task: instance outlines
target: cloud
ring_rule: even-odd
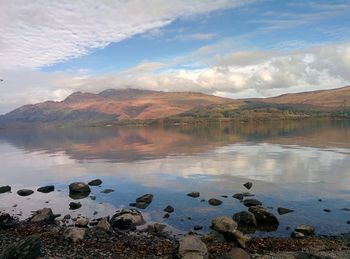
[[[176,19],[207,13],[217,10],[236,7],[252,1],[248,0],[243,1],[235,0],[194,0],[190,1],[184,0],[141,0],[115,1],[103,0],[99,1],[91,0],[78,0],[74,1],[68,0],[53,1],[39,0],[32,1],[22,0],[1,0],[0,5],[0,70],[21,68],[37,68],[50,65],[90,53],[93,49],[102,48],[113,42],[117,42],[150,30],[157,31],[157,28],[167,25]]]

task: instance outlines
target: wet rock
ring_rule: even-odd
[[[98,179],[94,179],[96,180],[93,180],[89,182],[88,181],[88,185],[93,186],[98,186],[102,184],[102,180]]]
[[[212,198],[208,200],[208,203],[213,206],[218,206],[222,204],[222,201],[214,198]]]
[[[345,223],[350,224],[350,220]]]
[[[21,189],[23,190],[18,190],[17,193],[19,196],[28,196],[34,193],[34,192],[33,190],[25,189]]]
[[[0,194],[8,192],[11,192],[11,187],[7,185],[8,186],[1,186],[0,189]]]
[[[85,218],[79,218],[81,219],[77,219],[75,223],[75,226],[78,227],[87,227],[89,223],[89,220]]]
[[[163,231],[166,227],[166,225],[157,223],[153,224],[151,224],[147,226],[147,231],[150,233],[156,234],[158,233],[162,233]]]
[[[63,218],[65,220],[67,220],[71,219],[71,215],[70,214],[66,214]]]
[[[102,230],[106,232],[108,232],[112,230],[112,228],[108,221],[108,218],[104,217],[106,218],[101,219],[96,226],[96,228]]]
[[[73,183],[69,185],[69,189],[70,193],[82,193],[87,194],[85,193],[89,194],[91,192],[90,187],[86,184],[82,182],[76,182],[74,183]]]
[[[96,196],[91,195],[90,198],[92,200],[96,200]]]
[[[0,230],[2,229],[6,229],[11,228],[17,226],[18,222],[15,218],[7,213],[4,213],[0,214]]]
[[[328,212],[328,213],[332,211],[329,209],[324,209],[324,212]]]
[[[288,209],[287,208],[279,207],[277,210],[279,214],[279,215],[283,215],[289,213],[294,212],[294,210]]]
[[[221,195],[222,198],[228,198],[228,196],[226,195]]]
[[[132,209],[123,209],[119,211],[111,218],[110,223],[113,228],[116,228],[121,230],[125,230],[130,229],[136,226],[144,224],[145,222],[142,215],[138,210]]]
[[[8,259],[15,258],[30,259],[39,257],[41,253],[41,241],[39,236],[37,235],[33,235],[20,240],[13,243],[4,248],[0,256],[1,259]]]
[[[239,200],[243,200],[244,196],[242,193],[237,193],[232,196],[232,197]]]
[[[234,247],[231,251],[217,258],[220,259],[250,259],[251,257],[246,251],[240,248],[236,247]]]
[[[165,218],[169,218],[171,216],[169,215],[171,214],[167,213],[162,217]]]
[[[250,197],[255,196],[255,195],[249,192],[245,192],[243,193],[242,193],[244,197]]]
[[[106,194],[113,192],[115,191],[112,189],[105,189],[101,191],[101,193]]]
[[[172,206],[168,205],[164,210],[165,212],[170,213],[174,212],[174,208]]]
[[[54,186],[52,185],[48,185],[50,186],[44,186],[37,189],[38,192],[47,193],[54,191]]]
[[[187,194],[187,196],[195,198],[200,197],[200,193],[198,192],[191,192]]]
[[[83,240],[85,236],[86,232],[86,228],[77,228],[73,227],[75,228],[67,228],[64,234],[64,237],[69,240],[70,240],[75,243]]]
[[[248,189],[248,190],[252,188],[253,185],[252,182],[247,182],[244,184],[242,185]]]
[[[305,237],[305,235],[303,233],[295,231],[293,231],[291,235],[292,238],[300,239]]]
[[[232,233],[236,231],[238,226],[236,222],[234,220],[227,216],[220,216],[212,220],[212,228],[217,231],[223,233]]]
[[[151,194],[146,194],[136,199],[136,202],[138,202],[151,203],[153,199],[153,195]]]
[[[241,211],[233,215],[233,220],[237,222],[239,226],[252,227],[257,227],[257,222],[255,217],[253,213],[245,211]]]
[[[340,210],[346,211],[350,211],[350,209],[348,208],[343,208]]]
[[[135,203],[129,203],[129,206],[132,207],[136,207],[137,204]]]
[[[198,230],[204,229],[203,228],[203,226],[201,225],[196,225],[192,228],[197,231]]]
[[[243,201],[243,204],[247,207],[258,206],[263,204],[259,201],[255,199],[247,199]]]
[[[307,236],[314,235],[315,231],[314,227],[309,225],[301,225],[297,227],[296,227],[294,231],[297,232],[301,233]]]
[[[43,208],[43,209],[36,211],[32,217],[31,216],[30,222],[35,223],[53,223],[55,219],[56,218],[60,216],[61,215],[54,215],[51,209],[49,208]]]
[[[81,208],[81,206],[82,206],[80,202],[70,202],[69,204],[70,210],[75,210]]]
[[[258,225],[258,228],[261,230],[269,231],[273,231],[277,229],[279,224],[277,217],[267,210],[261,206],[251,206],[253,207],[249,207],[249,213],[250,211],[254,215]]]
[[[197,237],[193,235],[189,235],[180,239],[179,244],[179,254],[180,258],[187,259],[195,259],[208,258],[208,251],[206,245]]]

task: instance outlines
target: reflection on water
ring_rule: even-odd
[[[290,235],[284,227],[305,223],[315,225],[319,233],[337,233],[350,230],[346,222],[350,217],[350,213],[342,210],[343,207],[350,207],[350,123],[346,121],[289,121],[259,124],[218,125],[190,127],[156,128],[102,128],[1,130],[0,134],[1,166],[2,164],[0,185],[12,185],[13,194],[0,194],[1,209],[18,212],[22,209],[24,217],[32,210],[50,206],[62,213],[68,212],[69,197],[67,191],[68,183],[78,180],[86,182],[97,177],[102,179],[104,183],[102,187],[93,187],[93,195],[97,196],[96,202],[87,198],[83,199],[83,208],[76,212],[91,216],[94,211],[99,211],[98,216],[111,214],[116,207],[125,207],[137,197],[145,193],[154,193],[155,199],[145,211],[149,220],[165,222],[185,232],[196,224],[203,224],[207,230],[213,217],[224,214],[231,215],[241,210],[245,209],[240,202],[230,197],[235,193],[244,191],[243,182],[250,180],[254,182],[253,192],[266,206],[273,207],[272,211],[276,214],[277,207],[287,207],[296,211],[279,217],[281,224],[278,230],[271,235]],[[55,184],[57,191],[49,194],[36,193],[28,198],[16,196],[15,191],[20,188],[35,188],[46,184]],[[213,207],[199,199],[188,198],[185,194],[191,191],[200,191],[203,199],[215,197],[224,201],[220,207]],[[163,219],[162,210],[169,204],[176,208],[170,219]],[[108,194],[100,194],[101,188],[113,188],[115,192]],[[324,208],[331,209],[331,213],[322,212]],[[225,194],[229,198],[221,198]],[[14,203],[19,205],[13,208]]]

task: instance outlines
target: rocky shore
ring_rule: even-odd
[[[153,195],[149,193],[137,198],[128,208],[117,210],[114,214],[107,217],[90,219],[81,215],[74,218],[69,214],[65,215],[55,214],[51,208],[46,208],[33,212],[32,216],[25,220],[19,220],[14,216],[4,212],[0,214],[0,259],[11,258],[188,258],[334,258],[350,258],[350,233],[337,236],[316,236],[314,226],[300,225],[291,231],[291,238],[252,238],[249,234],[253,230],[266,231],[272,231],[278,228],[279,223],[278,218],[265,208],[259,200],[252,198],[253,194],[246,192],[233,194],[233,197],[241,201],[247,207],[247,211],[242,211],[230,216],[224,215],[212,219],[211,226],[211,232],[205,234],[198,232],[203,226],[197,225],[186,234],[177,236],[167,230],[166,225],[158,223],[147,224],[140,210],[145,208],[152,203]],[[76,199],[88,197],[90,193],[90,186],[102,185],[102,180],[96,179],[87,184],[80,182],[69,184],[70,196]],[[169,217],[174,211],[173,206],[169,205],[164,208],[164,217]],[[37,191],[45,193],[54,191],[54,186],[40,187]],[[31,195],[33,190],[17,190],[17,195],[26,196]],[[213,198],[207,201],[211,206],[220,206],[221,200]],[[82,206],[79,202],[70,202],[71,210],[77,210]],[[200,198],[200,192],[192,192],[187,194],[189,199]],[[281,215],[294,212],[287,208],[279,208],[277,212]],[[11,186],[0,187],[1,193],[10,192]],[[244,184],[245,189],[251,190],[253,184],[249,182]],[[114,190],[106,189],[106,194]]]

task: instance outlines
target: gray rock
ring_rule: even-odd
[[[245,211],[241,211],[233,215],[233,220],[235,220],[238,224],[239,226],[256,227],[257,227],[257,222],[255,217],[253,213]]]
[[[65,220],[67,220],[71,219],[71,215],[70,214],[66,214],[63,218]]]
[[[102,230],[106,232],[108,232],[112,230],[112,228],[108,221],[108,218],[104,217],[106,218],[102,218],[98,223],[96,226],[96,228]]]
[[[166,227],[166,225],[157,223],[153,224],[151,224],[147,226],[147,231],[154,234],[160,233],[164,232],[163,231]]]
[[[75,243],[83,240],[85,236],[86,232],[86,228],[77,228],[73,227],[75,228],[67,228],[64,234],[64,237],[69,240],[70,240]]]
[[[32,217],[31,216],[30,222],[35,223],[53,223],[56,217],[61,216],[59,215],[54,215],[51,209],[49,208],[43,208],[43,209],[36,211]]]
[[[116,228],[121,230],[125,230],[130,229],[136,226],[144,224],[145,222],[142,215],[138,210],[134,209],[123,209],[119,211],[111,218],[110,223],[113,228]]]
[[[96,196],[91,195],[90,198],[92,200],[96,200]]]
[[[246,251],[240,248],[236,247],[234,247],[231,251],[217,258],[220,259],[250,259],[251,257]]]
[[[206,245],[197,237],[193,235],[189,235],[184,237],[179,241],[179,254],[180,258],[185,259],[199,259],[208,258],[208,251]]]
[[[213,206],[218,206],[222,204],[222,201],[215,198],[212,198],[208,200],[208,203]]]
[[[234,220],[227,216],[220,216],[212,220],[212,228],[217,231],[223,233],[234,233],[237,229],[238,225],[237,224]]]
[[[259,230],[270,231],[274,231],[278,228],[279,224],[277,217],[267,210],[261,206],[251,206],[253,207],[249,207],[249,213],[250,211],[254,215],[258,225]]]
[[[195,198],[200,197],[200,193],[198,192],[191,192],[186,195],[193,198]]]
[[[75,226],[78,227],[87,227],[89,223],[89,220],[85,218],[80,218],[75,221]]]
[[[291,235],[292,238],[300,239],[305,237],[305,235],[303,233],[295,231],[293,231]]]
[[[237,193],[232,196],[232,197],[239,200],[243,200],[244,196],[242,193]]]
[[[102,180],[98,179],[94,179],[96,180],[93,180],[89,182],[88,181],[88,185],[93,186],[98,186],[102,184]]]
[[[328,213],[332,211],[329,209],[324,209],[324,212],[328,212]]]
[[[70,210],[75,210],[81,208],[81,206],[82,206],[80,202],[70,202],[69,204]]]
[[[301,225],[297,227],[296,227],[294,231],[297,232],[301,233],[307,236],[312,235],[314,235],[315,231],[314,227],[309,225]]]
[[[153,199],[153,195],[151,194],[146,194],[136,199],[136,203],[151,203]]]
[[[255,199],[247,199],[243,201],[243,203],[246,207],[257,206],[261,205],[263,204],[259,201]]]
[[[23,196],[28,196],[34,193],[34,192],[33,190],[25,189],[21,189],[23,190],[18,190],[17,193],[18,195]]]
[[[280,215],[282,215],[293,212],[295,211],[290,209],[279,207],[277,210],[279,214]]]
[[[1,186],[0,189],[0,194],[8,192],[11,192],[11,187],[7,185],[8,186]]]
[[[242,185],[248,189],[248,190],[252,188],[253,185],[252,182],[247,182],[244,184]]]
[[[26,259],[31,259],[39,257],[41,253],[41,243],[40,236],[36,235],[32,235],[25,238],[19,241],[17,241],[5,247],[0,255],[0,259],[9,259],[13,258]]]
[[[106,194],[113,192],[115,191],[112,189],[105,189],[100,192]]]
[[[76,182],[69,185],[70,194],[71,193],[82,193],[87,194],[85,193],[89,194],[91,191],[90,187],[86,184],[82,182]]]
[[[53,185],[48,185],[50,186],[44,186],[37,189],[38,192],[47,193],[54,191],[54,189],[55,189]]]
[[[164,210],[165,212],[170,213],[174,212],[174,208],[172,206],[168,205]]]

